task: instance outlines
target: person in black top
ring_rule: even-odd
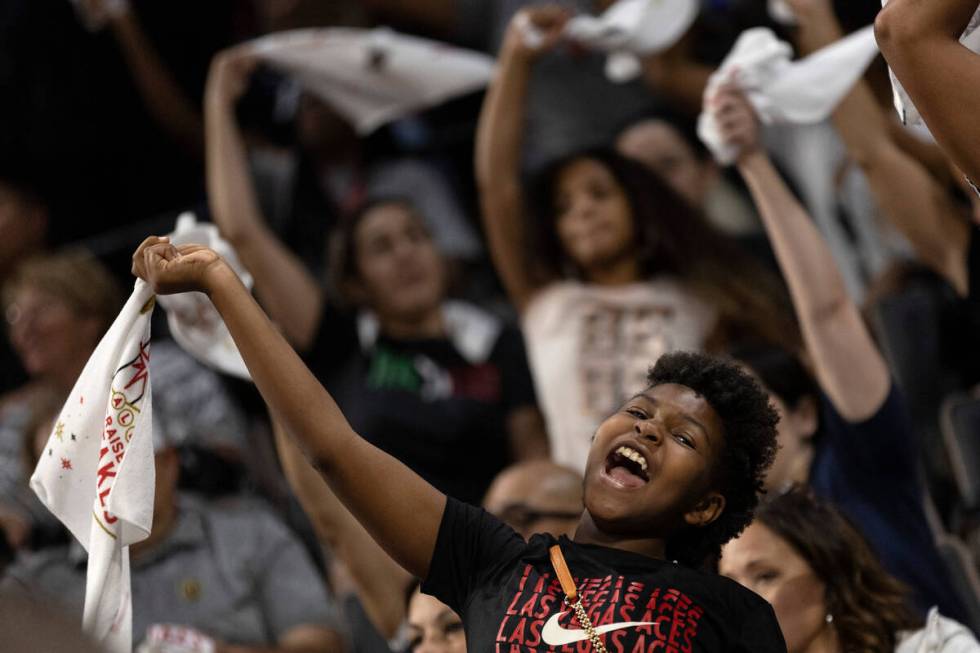
[[[678,352],[662,357],[649,375],[649,387],[631,399],[597,429],[586,466],[584,511],[573,539],[557,539],[603,648],[609,651],[786,651],[771,607],[758,596],[717,575],[698,570],[750,521],[765,471],[774,458],[776,413],[759,385],[737,366],[699,354]],[[401,463],[357,435],[334,402],[258,306],[229,266],[214,251],[195,245],[174,246],[164,239],[149,237],[133,256],[133,272],[160,294],[194,291],[207,293],[227,325],[260,392],[287,432],[295,438],[342,502],[395,561],[424,582],[423,590],[434,594],[463,618],[469,651],[588,650],[584,628],[562,603],[562,593],[547,557],[555,538],[538,535],[525,542],[516,532],[483,511],[446,497]]]

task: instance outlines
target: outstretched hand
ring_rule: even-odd
[[[554,48],[561,40],[565,26],[572,15],[567,8],[555,4],[527,7],[517,12],[511,20],[504,39],[502,53],[507,53],[528,59],[532,59]]]
[[[187,245],[175,246],[166,238],[151,236],[142,243],[133,255],[132,273],[147,282],[156,294],[171,294],[192,291],[209,292],[217,275],[223,270],[231,271],[224,260],[212,250],[200,245]]]

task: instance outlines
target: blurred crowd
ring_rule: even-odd
[[[6,0],[0,8],[0,284],[6,328],[0,347],[0,589],[17,597],[0,609],[0,638],[29,619],[14,616],[26,600],[79,617],[85,593],[85,553],[27,487],[67,395],[131,288],[129,256],[145,235],[170,232],[182,211],[214,224],[253,278],[255,296],[362,436],[414,469],[439,490],[491,512],[521,533],[569,534],[582,511],[582,472],[596,426],[645,384],[648,370],[663,353],[691,349],[733,358],[763,384],[779,414],[779,448],[756,522],[724,548],[716,569],[772,602],[790,652],[917,650],[928,637],[952,637],[949,619],[980,630],[980,197],[935,143],[904,127],[894,110],[887,66],[879,56],[826,121],[810,125],[764,123],[736,86],[705,93],[709,79],[744,29],[767,26],[804,57],[875,21],[879,0],[785,0],[793,21],[778,21],[766,0],[701,0],[697,20],[673,47],[643,59],[641,75],[628,83],[606,77],[606,56],[560,36],[571,15],[607,10],[608,0],[209,0]],[[251,383],[210,368],[178,347],[160,310],[153,323],[152,364],[157,478],[153,535],[131,549],[135,643],[145,651],[466,651],[460,619],[392,561],[345,509],[268,412]],[[497,60],[490,86],[360,133],[343,114],[241,45],[256,37],[299,28],[380,26],[482,52]],[[701,112],[710,112],[738,160],[722,167],[696,135]],[[50,638],[71,637],[72,619],[53,620]]]

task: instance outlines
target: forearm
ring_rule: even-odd
[[[187,151],[199,158],[203,152],[203,129],[199,110],[192,104],[171,74],[142,29],[135,15],[130,10],[112,18],[111,28],[119,45],[125,62],[134,80],[148,111]]]
[[[761,150],[744,157],[738,165],[759,211],[790,292],[808,352],[814,362],[819,383],[841,414],[847,419],[855,421],[869,417],[882,403],[890,386],[887,369],[863,323],[857,307],[849,297],[832,254],[809,216],[783,182],[768,157]]]
[[[907,45],[922,38],[939,37],[946,39],[958,40],[968,22],[977,9],[977,0],[891,0],[880,12],[876,25],[879,43],[883,52],[897,45]]]
[[[273,424],[279,456],[288,482],[313,526],[319,540],[328,545],[332,553],[348,570],[364,608],[374,624],[385,637],[393,637],[404,616],[404,590],[411,578],[375,542],[338,499],[278,424]]]
[[[525,118],[524,107],[531,71],[531,62],[519,56],[504,52],[498,64],[498,70],[485,98],[477,129],[475,163],[477,180],[480,194],[481,214],[493,261],[513,303],[522,311],[530,294],[530,285],[527,278],[524,259],[525,239],[523,220],[524,209],[520,179],[522,136]]]
[[[204,284],[213,303],[223,318],[249,370],[253,380],[275,417],[315,463],[338,497],[378,543],[409,572],[421,577],[426,576],[446,498],[398,461],[357,436],[336,404],[269,320],[227,265],[219,265]]]
[[[262,216],[252,181],[246,147],[235,120],[233,104],[216,89],[209,88],[206,106],[207,130],[207,186],[212,215],[222,234],[232,245],[254,279],[256,294],[273,319],[280,325],[290,342],[302,350],[307,350],[311,346],[322,311],[323,294],[322,289],[303,264],[267,227]]]

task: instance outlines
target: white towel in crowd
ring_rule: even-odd
[[[127,303],[88,361],[62,409],[30,483],[42,502],[61,520],[89,553],[83,621],[83,628],[110,653],[130,653],[132,646],[132,613],[128,546],[148,537],[152,523],[155,477],[149,366],[150,319],[155,297],[146,283],[139,279]]]
[[[221,372],[249,381],[250,375],[224,322],[207,296],[197,291],[158,297],[158,301],[166,311],[171,334],[176,342],[186,351],[199,361]],[[240,262],[232,246],[220,236],[217,226],[210,223],[198,223],[193,213],[187,212],[178,217],[175,229],[169,236],[173,245],[198,244],[212,248],[226,260],[248,289],[253,283],[251,276]]]
[[[590,48],[608,52],[606,75],[613,81],[622,82],[631,80],[641,73],[640,57],[653,55],[671,47],[688,31],[698,14],[700,6],[698,0],[619,0],[599,16],[580,15],[570,20],[565,30],[565,36]]]
[[[316,95],[349,121],[360,135],[366,135],[386,123],[486,86],[492,75],[494,60],[484,54],[417,37],[397,33],[389,29],[326,28],[296,30],[271,34],[253,41],[254,52],[271,65],[291,75],[308,91]]]
[[[699,12],[699,0],[619,0],[598,16],[580,14],[569,20],[563,33],[564,37],[592,49],[609,53],[606,66],[606,76],[614,82],[627,82],[639,76],[642,71],[641,57],[654,55],[673,46],[689,29]],[[543,36],[527,19],[519,24],[526,44],[531,47],[537,47]]]
[[[791,61],[792,48],[767,28],[753,28],[742,33],[731,51],[710,79],[705,90],[706,105],[723,85],[733,85],[744,93],[763,123],[781,122],[811,125],[827,118],[862,75],[878,52],[871,25],[850,35],[798,61]],[[699,117],[698,133],[720,164],[729,165],[738,157],[737,149],[724,143],[712,112],[705,109]]]

